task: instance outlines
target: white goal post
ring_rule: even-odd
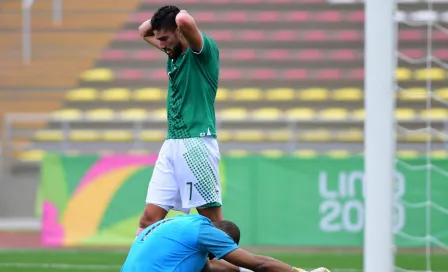
[[[394,272],[393,231],[393,189],[395,165],[395,122],[394,118],[395,98],[396,36],[396,29],[394,17],[395,11],[395,0],[365,0],[365,7],[365,109],[366,113],[365,126],[365,180],[366,184],[365,205],[364,260],[364,272]]]

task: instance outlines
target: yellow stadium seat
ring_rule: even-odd
[[[225,152],[224,152],[227,156],[234,157],[244,157],[249,155],[250,154],[247,150],[241,149],[231,149],[233,150],[229,150]]]
[[[405,89],[401,90],[398,94],[398,97],[402,100],[426,100],[426,97],[428,93],[426,89],[424,88],[411,88],[409,89]]]
[[[220,110],[218,114],[219,118],[223,120],[243,120],[247,118],[248,117],[248,113],[246,109],[244,108],[225,108],[227,109]]]
[[[435,92],[436,95],[440,98],[448,101],[448,88],[440,88],[442,89],[437,89]]]
[[[166,97],[166,91],[159,88],[141,88],[143,89],[138,89],[133,92],[132,95],[132,99],[136,101],[161,101],[165,99]]]
[[[258,142],[263,140],[264,138],[263,132],[258,130],[238,130],[233,132],[233,138],[235,141],[244,142]]]
[[[166,131],[162,130],[145,130],[140,133],[140,138],[142,141],[149,142],[161,142],[165,139],[166,135]]]
[[[321,101],[328,100],[329,98],[329,92],[327,89],[321,88],[311,88],[307,89],[299,90],[298,94],[298,98],[299,100],[308,101]]]
[[[295,97],[295,90],[290,88],[276,88],[274,89],[269,89],[265,91],[265,99],[269,101],[293,101]]]
[[[357,120],[364,120],[365,118],[365,109],[355,109],[357,110],[353,110],[350,115],[352,119]]]
[[[231,96],[232,100],[239,101],[258,101],[262,99],[263,94],[262,90],[261,90],[257,88],[240,88],[242,89],[237,89],[232,92]]]
[[[109,88],[111,89],[106,89],[101,92],[101,97],[100,95],[101,100],[106,101],[126,101],[130,100],[131,94],[130,90],[126,88]]]
[[[338,141],[345,142],[362,142],[364,138],[364,134],[362,130],[360,129],[350,129],[346,130],[342,130],[337,132],[336,134],[336,138]]]
[[[262,156],[265,157],[274,158],[278,158],[284,156],[285,154],[282,150],[272,149],[265,149],[267,150],[262,150],[258,153]]]
[[[128,150],[128,154],[137,155],[148,155],[152,154],[152,152],[145,149],[133,149],[129,151]]]
[[[396,153],[397,157],[402,158],[415,158],[420,156],[419,152],[414,150],[397,150]]]
[[[133,135],[131,131],[121,130],[107,130],[102,133],[102,140],[106,141],[107,142],[128,142],[133,140]]]
[[[77,89],[69,90],[66,95],[66,99],[70,101],[93,101],[97,99],[98,97],[98,92],[96,89],[92,88],[79,88]]]
[[[44,150],[40,150],[34,149],[33,150],[29,150],[21,152],[18,153],[16,157],[18,159],[21,161],[26,162],[37,162],[42,161],[43,158],[46,153]]]
[[[313,158],[317,156],[318,155],[316,151],[314,150],[298,150],[293,153],[296,157],[303,158]]]
[[[328,130],[322,129],[317,129],[315,130],[311,130],[303,131],[299,136],[300,140],[308,142],[326,142],[331,140],[331,134]]]
[[[274,142],[285,142],[289,141],[293,139],[293,135],[292,135],[291,131],[287,130],[271,130],[273,131],[269,131],[265,132],[265,134],[266,140]]]
[[[441,68],[422,68],[424,69],[419,69],[414,72],[414,78],[417,80],[427,80],[438,81],[442,81],[447,79],[447,71]]]
[[[282,116],[282,112],[280,109],[276,108],[261,108],[252,111],[252,117],[256,120],[279,120]]]
[[[150,117],[155,120],[161,120],[166,121],[167,119],[167,112],[166,108],[160,108],[155,110],[150,113]]]
[[[332,96],[333,100],[340,101],[358,101],[363,99],[363,91],[357,88],[342,88],[340,89],[336,89],[332,91]]]
[[[129,109],[121,110],[120,115],[123,120],[132,120],[130,121],[137,120],[143,120],[147,119],[149,114],[147,110],[146,109],[136,108],[131,108]]]
[[[100,139],[100,134],[98,131],[86,130],[72,130],[74,131],[70,131],[70,140],[76,142],[92,142],[99,141]]]
[[[410,69],[404,68],[397,68],[395,72],[396,79],[397,81],[401,81],[410,80],[412,77],[412,71]]]
[[[348,113],[346,109],[340,108],[330,108],[322,110],[319,113],[319,117],[324,120],[346,120],[348,117]]]
[[[105,108],[101,108],[99,109],[94,109],[87,111],[86,111],[85,115],[87,119],[92,120],[101,121],[105,121],[114,120],[115,116],[114,110]]]
[[[229,99],[229,93],[228,89],[222,88],[218,88],[215,101],[225,101]]]
[[[84,71],[80,76],[81,79],[85,81],[100,81],[102,82],[107,81],[111,81],[114,77],[113,73],[110,69],[102,68],[94,68],[96,69],[92,69]]]
[[[217,137],[220,143],[221,142],[226,142],[230,141],[232,136],[230,131],[226,130],[219,130],[217,133]]]
[[[433,108],[429,109],[426,109],[422,110],[420,114],[421,118],[425,119],[436,120],[448,120],[448,110],[444,108]]]
[[[424,132],[421,132],[417,133],[408,133],[404,135],[403,140],[407,141],[408,142],[424,142],[426,141],[428,136],[431,136],[427,134],[429,133]]]
[[[72,109],[66,108],[67,109],[63,109],[55,111],[52,113],[52,117],[53,119],[62,120],[67,120],[65,121],[72,120],[78,120],[82,118],[83,114],[80,110],[76,109]]]
[[[448,151],[446,150],[433,150],[435,151],[431,151],[430,154],[431,157],[437,159],[444,159],[448,158]]]
[[[349,151],[345,150],[331,150],[327,152],[326,151],[325,155],[332,158],[346,158],[351,156],[351,153]]]
[[[286,117],[291,120],[311,120],[315,118],[317,116],[316,115],[315,111],[311,108],[292,108],[294,109],[290,109],[285,112]]]
[[[36,133],[34,138],[36,141],[49,142],[55,142],[62,141],[64,137],[63,136],[63,131],[59,130],[41,130],[37,132]]]
[[[396,119],[401,121],[408,120],[412,120],[416,118],[416,114],[414,110],[410,108],[399,108],[395,110],[395,117]]]

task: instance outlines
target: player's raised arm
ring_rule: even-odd
[[[193,17],[185,10],[181,10],[176,17],[176,23],[178,27],[180,32],[187,42],[191,50],[197,53],[201,51],[203,46],[203,39],[201,34],[197,26]]]
[[[152,29],[151,23],[151,19],[148,20],[144,22],[140,25],[138,30],[140,35],[144,40],[158,49],[161,50],[159,41],[156,38]]]

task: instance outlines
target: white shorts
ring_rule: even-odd
[[[217,140],[213,137],[203,137],[201,138],[173,139],[167,139],[162,146],[150,181],[148,187],[146,202],[148,204],[154,204],[169,209],[177,210],[188,214],[191,208],[199,208],[207,204],[215,206],[222,205],[221,187],[220,187],[218,166],[220,159],[220,154]]]

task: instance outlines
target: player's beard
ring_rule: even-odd
[[[182,54],[183,50],[181,42],[178,43],[178,44],[171,49],[171,55],[172,56],[168,55],[170,59],[176,59]]]

